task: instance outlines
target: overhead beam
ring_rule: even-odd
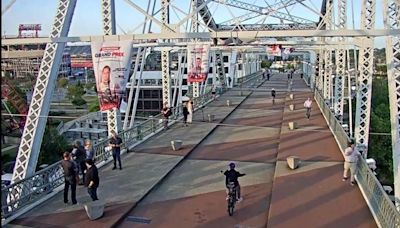
[[[181,33],[162,33],[140,34],[117,35],[103,36],[85,36],[73,37],[35,38],[13,39],[2,39],[2,46],[9,45],[32,44],[50,43],[81,42],[103,41],[134,40],[138,41],[160,39],[190,39],[199,38],[203,39],[220,38],[230,38],[235,37],[242,39],[269,37],[337,37],[373,37],[394,36],[400,34],[400,29],[376,29],[372,30],[332,30],[328,31],[314,30],[296,30],[292,31],[288,30],[268,31],[236,31],[232,33],[228,31],[220,32]]]

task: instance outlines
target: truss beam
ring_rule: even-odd
[[[15,182],[31,175],[35,172],[47,118],[43,118],[48,115],[48,114],[57,76],[63,53],[65,43],[48,43],[46,46],[45,51],[40,68],[30,106],[17,157],[12,179],[12,182]],[[67,37],[72,19],[73,14],[76,4],[76,0],[60,0],[58,6],[53,26],[50,34],[50,38],[63,37]]]
[[[388,81],[389,97],[390,109],[391,129],[392,141],[393,161],[395,201],[396,207],[400,212],[400,33],[399,35],[386,38],[386,58],[388,69]],[[396,29],[400,28],[400,3],[395,0],[385,0],[383,8],[384,24],[387,29]]]
[[[355,137],[358,148],[363,152],[363,156],[367,157],[368,142],[369,138],[370,121],[371,103],[372,87],[373,65],[374,52],[373,49],[373,39],[370,37],[361,38],[361,45],[359,53],[359,73],[357,82],[358,86],[357,91],[357,97],[355,121]],[[375,16],[376,0],[363,0],[361,10],[362,8],[361,19],[362,17],[361,26],[363,29],[370,30],[374,28],[375,22]]]
[[[336,73],[335,82],[335,92],[334,111],[336,115],[340,117],[341,121],[343,116],[344,98],[344,92],[346,72],[346,51],[342,45],[335,52]],[[338,0],[338,7],[339,29],[346,29],[347,13],[347,0]],[[343,37],[339,37],[339,41],[343,41],[346,39]]]
[[[282,20],[289,21],[296,23],[304,24],[309,23],[313,23],[313,21],[303,18],[284,13],[277,11],[280,9],[294,4],[298,2],[296,1],[289,1],[285,2],[288,4],[282,3],[282,2],[275,7],[274,8],[270,7],[262,7],[244,2],[236,0],[212,0],[215,2],[234,7],[246,10],[261,15],[266,15],[277,18]]]

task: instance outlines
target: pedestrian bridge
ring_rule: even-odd
[[[307,84],[307,80],[295,74],[291,81],[284,74],[273,74],[268,81],[258,73],[249,76],[241,85],[226,91],[214,100],[209,93],[195,100],[196,111],[191,125],[186,127],[181,123],[181,107],[176,108],[170,130],[163,131],[159,115],[120,134],[124,141],[124,147],[122,159],[123,170],[112,170],[111,157],[105,148],[109,141],[100,142],[96,147],[96,159],[100,172],[99,198],[105,202],[104,216],[94,221],[89,221],[83,206],[91,200],[85,188],[78,185],[77,192],[78,205],[65,206],[62,199],[63,177],[60,165],[56,164],[2,190],[2,204],[3,224],[13,227],[204,227],[399,227],[400,215],[363,159],[358,163],[357,186],[351,186],[349,182],[343,182],[343,153],[348,137],[318,92],[312,93]],[[237,171],[248,174],[240,179],[244,201],[238,204],[232,217],[228,216],[226,209],[224,177],[221,173],[232,160],[237,164]],[[298,169],[292,170],[287,167],[286,157],[294,155],[303,161]],[[307,97],[314,98],[311,119],[305,118],[303,103]],[[175,152],[171,147],[172,140],[183,140],[183,147]],[[271,87],[276,89],[277,97],[273,105],[270,94]],[[292,130],[288,128],[289,122],[296,122],[297,128]],[[289,109],[289,105],[294,105],[294,110]]]

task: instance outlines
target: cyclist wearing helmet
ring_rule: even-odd
[[[240,185],[238,181],[238,177],[241,177],[245,175],[246,174],[242,174],[235,170],[235,163],[231,162],[229,165],[230,169],[225,171],[224,174],[226,177],[225,183],[228,189],[228,183],[233,182],[236,189],[237,196],[237,200],[240,202],[242,200],[240,192]]]
[[[273,87],[271,91],[271,95],[274,99],[276,96],[276,92],[274,88]]]

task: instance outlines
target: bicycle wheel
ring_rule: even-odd
[[[229,216],[232,216],[234,211],[234,202],[231,201],[233,200],[229,200],[228,207],[228,212]]]

